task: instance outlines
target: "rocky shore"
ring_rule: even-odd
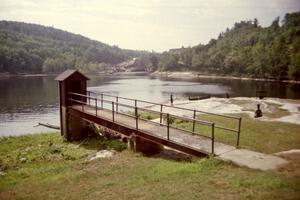
[[[189,109],[194,110],[194,109],[206,112],[221,114],[247,114],[249,117],[254,119],[254,114],[256,110],[258,104],[259,104],[263,114],[263,116],[259,118],[255,118],[255,120],[268,121],[279,122],[283,122],[295,124],[300,124],[300,100],[296,100],[275,98],[267,98],[261,99],[253,97],[218,98],[213,97],[208,99],[192,101],[186,100],[174,100],[174,106],[185,108]],[[193,117],[193,112],[185,110],[180,110],[169,107],[163,111],[173,114],[189,117]],[[159,111],[160,107],[155,105],[152,109]]]
[[[185,79],[190,79],[207,78],[226,79],[245,80],[265,81],[274,82],[290,83],[295,84],[300,84],[300,81],[290,80],[280,80],[261,78],[243,77],[234,76],[226,75],[212,75],[202,74],[199,72],[192,72],[194,71],[186,72],[164,72],[156,71],[152,73],[151,76],[156,77],[172,78]]]

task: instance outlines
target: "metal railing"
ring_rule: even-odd
[[[121,100],[125,100],[133,102],[136,107],[138,103],[142,103],[148,107],[158,106],[161,109],[158,111],[163,112],[165,107],[166,108],[172,108],[172,109],[180,111],[180,110],[189,111],[193,117],[193,119],[196,119],[197,115],[200,114],[205,114],[213,116],[217,116],[221,118],[231,119],[232,120],[236,121],[236,127],[234,128],[226,127],[215,123],[215,128],[217,129],[224,130],[230,132],[236,133],[237,137],[236,142],[236,146],[238,149],[240,141],[241,126],[242,118],[240,117],[233,116],[203,111],[195,109],[192,109],[184,108],[176,106],[163,104],[141,100],[134,99],[130,98],[121,97],[113,95],[101,93],[99,93],[91,91],[87,91],[87,95],[91,97],[91,94],[97,95],[101,95],[101,100],[105,97],[109,97],[116,100],[115,101],[115,102],[119,102]],[[162,123],[162,116],[160,116],[160,123]],[[193,132],[195,128],[195,123],[193,123]]]
[[[212,113],[202,111],[183,108],[161,104],[140,100],[122,97],[110,95],[102,93],[99,94],[91,91],[87,91],[87,95],[76,93],[71,92],[69,100],[80,105],[83,112],[84,112],[84,105],[96,108],[95,109],[95,115],[98,116],[98,110],[108,110],[112,112],[111,120],[115,123],[115,113],[119,114],[134,118],[135,118],[135,127],[138,131],[139,127],[139,120],[146,121],[150,123],[158,124],[167,128],[167,139],[170,140],[170,128],[181,130],[192,134],[196,134],[196,129],[195,128],[197,124],[203,125],[211,128],[211,132],[210,136],[202,135],[198,133],[200,135],[210,139],[211,141],[211,153],[214,154],[215,128],[222,129],[228,131],[237,133],[237,141],[236,146],[239,147],[239,142],[241,123],[241,118],[231,116]],[[217,125],[213,122],[196,119],[197,113],[203,113],[238,120],[238,128],[236,129],[229,128]],[[193,111],[193,117],[186,117],[175,115],[169,113],[163,112],[163,107],[170,107],[176,109],[189,111]],[[172,119],[184,120],[192,123],[192,130],[189,130],[173,126],[171,122]],[[159,116],[159,122],[143,119],[139,114],[141,111],[156,114]],[[144,107],[138,107],[139,103],[154,105],[158,105],[161,109],[158,111]],[[120,107],[124,107],[128,109],[132,109],[134,114],[129,113],[120,111]],[[121,100],[133,101],[133,105],[129,105],[124,103],[120,103],[120,99]],[[113,100],[108,100],[104,98],[107,97],[113,98]],[[112,105],[110,109],[108,105]],[[162,123],[164,119],[166,122]],[[95,96],[91,96],[92,93]],[[97,97],[100,96],[100,98]]]

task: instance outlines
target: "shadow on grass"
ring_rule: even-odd
[[[128,146],[124,143],[116,139],[109,139],[99,136],[88,136],[88,137],[82,140],[78,141],[73,141],[69,142],[78,145],[78,147],[82,147],[89,150],[97,150],[97,151],[106,149],[108,150],[113,149],[119,152],[120,152],[126,149],[127,147]]]
[[[199,159],[199,157],[197,157],[187,154],[184,153],[167,147],[163,147],[165,148],[159,153],[148,157],[161,158],[167,160],[169,160],[179,162],[192,162],[196,159]],[[204,158],[207,156],[204,156],[200,158]]]

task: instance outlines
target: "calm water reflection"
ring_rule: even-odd
[[[213,96],[224,97],[226,92],[233,96],[243,96],[250,97],[255,96],[257,90],[266,90],[266,96],[283,98],[300,99],[300,85],[284,84],[268,82],[241,80],[227,80],[207,78],[188,81],[166,79],[162,80],[148,77],[148,76],[99,76],[92,77],[88,83],[89,89],[93,91],[104,92],[125,97],[141,99],[158,102],[168,101],[170,93],[173,93],[176,98],[184,99],[190,96],[209,94]],[[0,78],[0,135],[15,135],[38,132],[48,132],[52,130],[44,127],[33,127],[40,122],[49,123],[58,125],[59,123],[57,82],[53,81],[55,77],[10,77],[10,78]]]

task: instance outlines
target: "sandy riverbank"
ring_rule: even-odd
[[[183,79],[188,79],[207,78],[226,79],[245,80],[265,81],[273,82],[277,82],[279,80],[269,79],[258,78],[244,77],[229,76],[213,75],[208,75],[202,74],[198,72],[162,72],[156,71],[151,74],[151,76],[158,77],[174,78]],[[300,84],[300,81],[288,80],[281,80],[283,81],[279,81],[279,82],[296,84]]]

